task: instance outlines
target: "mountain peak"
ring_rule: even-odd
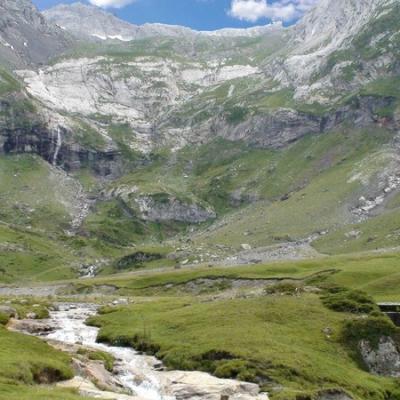
[[[368,22],[373,14],[378,8],[398,0],[320,0],[298,23],[295,28],[296,32],[296,39],[299,46],[298,51],[305,51],[324,46],[328,43],[333,46],[337,46],[343,43],[347,38],[352,37],[354,33],[360,30],[362,26]]]

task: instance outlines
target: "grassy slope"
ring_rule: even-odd
[[[380,215],[361,223],[345,226],[333,232],[314,242],[313,245],[317,250],[327,254],[342,253],[351,253],[369,250],[377,250],[383,248],[397,248],[399,244],[400,228],[400,213],[398,209],[393,210],[387,210]],[[357,236],[351,236],[350,232],[356,232]]]
[[[95,257],[101,257],[103,248],[97,249],[88,239],[81,237],[70,238],[64,234],[64,230],[70,229],[71,215],[71,205],[76,201],[75,197],[78,185],[72,178],[68,178],[50,167],[45,161],[36,156],[27,154],[23,155],[1,155],[0,160],[0,197],[2,204],[0,212],[0,281],[4,282],[23,281],[45,281],[61,279],[68,279],[76,277],[75,268],[80,264],[88,262]]]
[[[348,214],[348,201],[354,199],[360,187],[359,182],[347,183],[355,165],[370,153],[380,149],[383,144],[390,141],[391,135],[383,129],[360,130],[344,129],[324,136],[308,136],[283,151],[275,151],[249,148],[242,144],[218,140],[195,149],[186,148],[176,154],[162,154],[155,157],[151,165],[137,170],[112,183],[110,187],[135,186],[141,193],[165,193],[195,202],[207,202],[216,209],[220,217],[240,206],[240,212],[228,216],[223,227],[219,227],[218,223],[203,235],[196,236],[196,242],[219,243],[237,246],[245,240],[255,245],[264,245],[292,237],[297,238],[347,222],[351,218]],[[124,219],[132,232],[129,240],[138,240],[133,234],[146,235],[146,229],[136,221],[128,219],[116,202],[101,206],[95,219],[89,219],[90,223],[98,222],[91,231],[95,232],[101,222],[106,228],[118,230],[117,224],[124,225]],[[241,200],[233,204],[232,193],[240,193]],[[279,201],[285,194],[290,194],[290,200],[283,202]],[[251,231],[252,235],[244,239],[241,234],[246,231]],[[258,203],[250,204],[252,199],[259,199]],[[157,238],[153,230],[153,238]]]
[[[20,84],[11,74],[0,67],[0,96],[5,95],[11,92],[17,91],[21,88]]]
[[[301,393],[334,388],[341,388],[351,393],[357,399],[384,399],[387,392],[394,391],[396,384],[393,380],[375,377],[363,371],[341,342],[340,337],[341,327],[350,315],[329,311],[323,307],[317,295],[268,296],[251,299],[236,299],[201,303],[197,298],[162,299],[137,304],[99,317],[92,321],[101,326],[100,339],[116,342],[137,336],[136,342],[157,345],[158,354],[171,368],[204,369],[223,377],[239,372],[239,377],[250,380],[253,373],[264,377],[264,389],[269,390],[273,399],[292,399]],[[217,351],[231,354],[218,361],[208,354]],[[323,333],[326,328],[332,329],[332,336],[328,337]],[[282,391],[276,388],[280,385],[285,386]],[[236,361],[229,361],[230,356]]]
[[[344,132],[334,133],[321,137],[308,137],[272,158],[265,154],[252,154],[252,161],[240,159],[237,164],[217,170],[221,193],[241,187],[244,194],[255,193],[268,201],[253,204],[227,218],[224,224],[216,227],[196,237],[196,242],[219,243],[237,246],[244,242],[259,246],[273,243],[292,238],[302,238],[315,232],[334,228],[352,220],[348,210],[350,201],[354,201],[361,187],[358,182],[348,182],[353,173],[354,166],[370,153],[378,149],[388,138],[384,132],[365,131],[348,133]],[[290,198],[286,201],[280,201],[278,197],[291,192]],[[251,236],[243,237],[243,232],[250,232]],[[234,169],[235,165],[239,165],[238,171]],[[233,179],[228,175],[234,175]],[[229,183],[223,187],[225,182]]]
[[[54,388],[39,387],[37,383],[51,383],[58,380],[68,379],[73,376],[69,357],[61,352],[55,350],[41,340],[22,334],[10,332],[0,325],[0,400],[39,400],[43,399],[54,400],[77,400],[82,398],[70,391],[54,389]],[[16,349],[23,349],[23,351],[16,351]]]
[[[44,281],[73,278],[76,274],[71,270],[71,266],[78,261],[64,245],[57,241],[52,239],[45,235],[6,225],[0,224],[0,242],[2,250],[0,253],[0,281],[7,282],[20,281],[20,282],[33,280],[40,281]]]
[[[68,188],[61,187],[57,178],[51,170],[46,162],[35,156],[29,155],[16,155],[12,156],[4,156],[0,157],[0,196],[2,200],[1,219],[6,222],[11,222],[17,225],[28,225],[48,231],[52,231],[67,228],[70,218],[66,209],[63,203],[63,198],[67,198],[68,194]],[[42,196],[45,192],[46,196]]]

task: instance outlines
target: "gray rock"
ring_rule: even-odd
[[[332,389],[330,390],[324,390],[319,392],[316,397],[316,400],[352,400],[352,396],[351,398],[347,393],[342,390],[338,389]]]
[[[211,207],[207,207],[194,203],[189,203],[173,197],[164,193],[161,199],[153,195],[144,196],[139,196],[136,200],[140,210],[141,217],[143,220],[159,222],[162,221],[175,221],[191,223],[199,223],[216,218],[216,213]]]
[[[54,324],[50,321],[38,320],[33,320],[25,319],[23,320],[12,320],[9,325],[9,329],[20,332],[27,333],[35,335],[45,335],[55,330]]]
[[[374,348],[368,340],[364,340],[359,343],[360,352],[365,363],[370,371],[374,374],[383,376],[400,377],[400,353],[398,347],[391,337],[382,337],[379,342],[378,347]]]

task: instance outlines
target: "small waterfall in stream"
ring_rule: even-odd
[[[57,161],[58,155],[62,145],[62,139],[60,127],[57,127],[57,136],[55,146],[55,150],[53,156],[52,165],[55,166],[57,165]]]

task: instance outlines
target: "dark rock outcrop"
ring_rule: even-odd
[[[357,96],[346,104],[337,108],[319,115],[288,109],[282,109],[263,115],[257,115],[236,126],[227,125],[225,120],[218,119],[213,125],[211,131],[232,140],[244,140],[256,146],[275,149],[282,148],[308,134],[318,134],[328,132],[345,123],[353,124],[360,128],[375,124],[382,124],[389,128],[398,129],[398,121],[394,118],[379,118],[379,111],[392,106],[397,99],[391,97]]]
[[[97,151],[83,147],[74,137],[74,133],[64,127],[51,128],[41,115],[23,93],[16,93],[0,100],[0,154],[16,154],[27,153],[36,154],[53,165],[59,166],[67,171],[76,170],[85,167],[89,168],[101,176],[120,176],[122,167],[122,156],[117,150]]]

